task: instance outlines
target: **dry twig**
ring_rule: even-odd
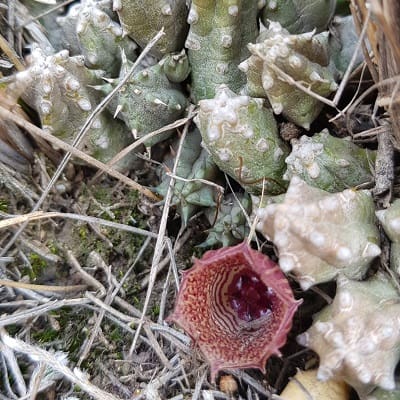
[[[167,221],[169,213],[169,209],[173,194],[173,189],[175,181],[174,178],[171,178],[168,190],[164,200],[164,207],[159,229],[159,234],[156,242],[152,264],[149,276],[149,284],[143,308],[141,320],[137,328],[137,331],[131,346],[130,355],[132,355],[136,347],[137,340],[144,322],[144,318],[148,307],[157,272],[157,267],[161,259],[162,254],[165,241],[165,236]],[[176,174],[176,170],[179,160],[180,155],[189,125],[190,118],[184,127],[174,165],[173,172],[174,176]],[[193,117],[193,110],[192,107],[189,111],[188,118]]]
[[[67,379],[74,384],[79,386],[83,391],[87,393],[95,399],[102,400],[118,400],[118,398],[100,389],[91,383],[85,373],[76,368],[72,370],[65,365],[56,355],[25,342],[19,339],[15,339],[8,335],[3,328],[0,332],[0,337],[3,345],[14,351],[26,354],[37,362],[44,363],[53,369],[59,372]]]

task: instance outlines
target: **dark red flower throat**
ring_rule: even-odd
[[[273,290],[265,285],[256,274],[249,269],[246,269],[238,275],[234,277],[234,279],[228,288],[228,297],[230,300],[230,304],[240,319],[248,322],[253,321],[266,316],[273,311],[274,302],[276,302],[276,296]]]

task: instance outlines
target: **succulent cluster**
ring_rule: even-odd
[[[39,113],[43,124],[56,135],[69,141],[103,96],[111,91],[126,75],[140,51],[162,27],[165,34],[151,49],[152,55],[139,65],[133,75],[115,96],[109,107],[114,119],[106,111],[97,118],[106,120],[114,132],[125,131],[112,137],[103,135],[119,144],[114,146],[104,146],[105,138],[88,138],[87,143],[101,143],[102,148],[87,144],[91,154],[103,160],[111,159],[127,142],[158,129],[184,115],[189,99],[195,102],[202,100],[198,122],[206,149],[219,168],[233,177],[248,191],[258,193],[265,189],[268,194],[282,193],[286,190],[284,158],[289,154],[289,147],[279,139],[277,127],[269,105],[275,113],[279,113],[307,128],[319,113],[322,103],[286,82],[276,71],[281,70],[321,96],[327,96],[336,86],[329,64],[331,57],[327,31],[319,34],[305,33],[310,25],[319,30],[325,29],[332,15],[333,2],[320,1],[312,7],[328,6],[328,11],[323,15],[317,11],[310,14],[306,0],[294,7],[284,2],[245,1],[237,0],[228,2],[223,0],[203,1],[167,0],[138,2],[133,0],[82,0],[70,7],[64,16],[42,18],[42,22],[53,32],[49,39],[53,47],[53,53],[47,41],[39,44],[45,57],[51,58],[68,50],[70,58],[80,57],[83,72],[70,71],[84,95],[76,95],[64,90],[49,89],[50,103],[62,105],[70,111],[61,118],[44,107],[35,73],[38,62],[33,55],[30,68],[21,75],[19,81],[25,81],[22,91],[35,94],[36,99],[27,99],[27,103]],[[205,109],[213,107],[213,114],[229,117],[223,104],[226,96],[231,97],[228,108],[241,102],[249,103],[240,109],[241,116],[237,122],[219,120],[220,140],[213,139],[213,116]],[[289,25],[288,19],[278,17],[289,10],[294,11],[294,19],[307,21],[301,31],[287,30],[276,21]],[[152,146],[170,136],[170,131],[147,140],[145,146]],[[56,68],[46,68],[46,76],[53,81],[58,81]],[[77,119],[73,110],[83,104],[82,96],[86,99],[83,112]],[[260,17],[268,27],[260,32]],[[268,11],[278,11],[276,18],[267,15]],[[342,47],[336,42],[332,48],[339,52]],[[68,136],[62,132],[61,124],[67,127]],[[299,66],[288,70],[284,67],[291,64]],[[95,73],[98,80],[86,79]],[[230,135],[229,146],[222,142]],[[75,129],[69,129],[71,124],[76,125]],[[107,78],[108,83],[98,81]],[[26,0],[31,8],[33,3]]]
[[[318,371],[318,377],[322,380],[327,380],[333,377],[342,378],[355,388],[362,398],[377,386],[385,390],[395,390],[394,372],[400,356],[400,345],[399,322],[400,305],[398,291],[384,274],[378,274],[367,281],[359,282],[342,278],[338,280],[337,292],[333,302],[316,315],[312,327],[297,338],[300,343],[315,350],[320,355],[320,365]]]
[[[375,217],[373,200],[369,191],[357,191],[350,189],[336,193],[329,193],[322,190],[308,185],[297,176],[292,179],[282,203],[268,205],[259,210],[261,232],[277,246],[280,258],[279,263],[284,272],[294,271],[301,286],[305,290],[315,284],[331,280],[341,275],[354,279],[362,279],[372,260],[380,254],[379,241],[379,233],[374,221]]]
[[[213,211],[217,203],[217,194],[215,188],[209,185],[204,185],[202,180],[216,181],[219,173],[218,169],[207,152],[200,147],[201,137],[197,128],[189,131],[183,144],[176,168],[175,175],[185,180],[176,180],[174,187],[174,196],[171,203],[178,207],[180,215],[185,225],[188,223],[189,219],[197,211],[199,207],[212,207]],[[173,171],[174,158],[171,154],[165,161],[165,166],[162,171],[161,182],[155,189],[158,194],[165,196],[167,192],[171,179],[167,172]],[[172,144],[173,153],[175,153],[178,147],[178,141]]]
[[[231,246],[245,240],[249,233],[248,219],[247,218],[251,211],[251,201],[249,195],[239,193],[235,195],[231,193],[224,197],[220,204],[215,208],[208,208],[205,212],[207,218],[211,226],[209,230],[207,240],[199,246],[206,247],[211,247],[217,244],[221,243],[223,247]]]
[[[122,119],[130,130],[135,138],[140,138],[153,131],[157,130],[181,117],[184,113],[187,106],[187,101],[178,82],[185,80],[189,72],[189,65],[184,50],[180,53],[170,53],[156,64],[141,70],[129,78],[123,89],[119,91],[113,102],[114,115]],[[103,86],[103,92],[108,93],[123,79],[132,67],[132,63],[123,54],[120,77]],[[150,138],[145,142],[145,146],[151,146],[169,137],[172,131]]]
[[[190,29],[185,45],[188,49],[188,54],[192,69],[191,83],[192,89],[192,97],[194,101],[214,97],[216,88],[221,84],[226,84],[231,90],[238,92],[245,83],[246,78],[238,68],[239,63],[249,55],[246,45],[255,41],[258,34],[257,18],[258,10],[258,1],[236,0],[192,0],[188,18]]]
[[[277,22],[271,22],[268,29],[260,34],[256,44],[248,44],[249,49],[252,55],[248,59],[241,63],[240,68],[247,74],[247,83],[246,92],[252,96],[268,98],[274,113],[284,115],[287,119],[308,130],[311,124],[321,111],[323,104],[316,98],[306,94],[301,89],[294,87],[292,81],[301,82],[303,86],[320,96],[326,97],[338,88],[334,76],[329,67],[328,33],[324,32],[316,35],[313,31],[296,35],[292,35]]]
[[[315,350],[320,356],[319,378],[339,377],[350,384],[363,396],[375,388],[390,389],[394,387],[393,371],[400,356],[398,333],[398,294],[381,274],[364,281],[371,263],[381,252],[376,215],[391,242],[391,268],[400,274],[400,202],[396,201],[389,209],[376,212],[370,191],[356,189],[374,180],[375,151],[360,147],[347,138],[338,138],[331,132],[312,128],[324,105],[321,101],[333,93],[350,61],[357,39],[351,17],[333,21],[334,36],[327,31],[335,5],[334,0],[253,0],[141,0],[81,0],[64,15],[51,22],[57,29],[51,37],[51,45],[46,41],[32,46],[27,69],[17,74],[9,88],[38,113],[42,127],[71,144],[101,99],[127,78],[106,109],[97,116],[84,139],[84,150],[105,163],[135,140],[184,116],[191,101],[199,108],[182,146],[179,159],[174,160],[179,141],[171,137],[177,130],[166,131],[145,141],[147,148],[167,139],[172,153],[162,164],[159,184],[154,190],[163,197],[167,192],[176,161],[173,202],[184,225],[202,207],[211,226],[204,246],[224,245],[224,249],[207,253],[184,277],[171,319],[189,333],[211,365],[212,377],[221,369],[256,367],[264,369],[266,360],[283,345],[298,306],[283,273],[293,272],[302,289],[324,282],[337,280],[338,290],[333,303],[316,316],[312,327],[298,339],[301,343]],[[250,195],[263,196],[257,207],[260,232],[276,246],[279,266],[244,244],[228,247],[246,239],[249,229],[246,217],[251,207]],[[162,27],[165,34],[133,71],[133,64],[140,52]],[[290,121],[298,127],[299,136],[288,142],[281,137],[278,126],[283,121]],[[220,196],[215,184],[222,184],[220,170],[229,176],[237,193]],[[131,167],[136,156],[130,155],[117,167],[126,170]]]
[[[19,92],[22,98],[26,103],[37,111],[43,128],[59,138],[72,143],[101,98],[92,86],[101,83],[101,71],[88,69],[84,64],[84,58],[80,56],[70,57],[68,51],[64,50],[52,55],[46,55],[40,48],[35,46],[32,50],[30,57],[30,65],[28,69],[17,74],[15,83],[11,86],[14,92]],[[133,141],[130,131],[121,121],[114,119],[110,113],[106,111],[98,116],[93,122],[85,138],[83,147],[86,152],[101,161],[106,162]],[[117,166],[121,169],[125,170],[130,168],[137,157],[132,155]]]
[[[315,30],[318,32],[326,30],[327,27],[333,16],[336,5],[336,0],[318,0],[310,2],[309,0],[266,0],[266,4],[262,12],[261,20],[266,26],[269,20],[278,22],[287,29],[290,33],[295,34],[309,32]]]
[[[283,173],[285,169],[285,158],[288,154],[288,148],[279,137],[277,124],[270,109],[266,108],[263,100],[234,94],[226,85],[221,85],[217,89],[214,99],[200,100],[199,105],[199,114],[195,120],[201,132],[204,144],[218,166],[234,178],[249,192],[261,193],[264,185],[267,194],[278,194],[285,191],[287,185],[283,181]]]
[[[335,279],[337,280],[337,290],[333,302],[316,315],[310,329],[298,337],[299,343],[312,349],[319,355],[320,363],[317,376],[319,380],[342,379],[354,388],[362,399],[377,387],[389,391],[395,388],[394,372],[400,357],[400,339],[397,326],[400,313],[400,299],[399,294],[390,277],[380,272],[367,280],[363,280],[372,261],[381,253],[378,230],[375,219],[375,209],[370,191],[347,189],[330,193],[309,185],[298,176],[294,175],[282,202],[269,204],[259,210],[258,214],[261,221],[259,225],[261,232],[275,244],[279,253],[279,263],[281,270],[294,272],[302,289],[306,290],[313,285]],[[394,233],[396,229],[398,202],[396,201],[388,210],[376,212],[389,237],[394,240],[392,248],[396,249]]]
[[[61,16],[56,20],[66,34],[73,46],[78,47],[73,50],[76,54],[82,54],[85,60],[85,64],[90,68],[100,69],[106,71],[110,76],[114,76],[118,75],[121,64],[121,49],[126,53],[130,59],[136,58],[136,54],[137,44],[124,35],[123,29],[117,22],[112,19],[111,7],[111,1],[104,0],[100,1],[92,0],[84,0],[79,3],[73,5],[66,16]]]
[[[287,169],[283,178],[290,180],[293,176],[297,176],[301,178],[310,185],[332,193],[341,191],[365,183],[373,182],[373,171],[375,160],[375,151],[359,147],[346,138],[342,139],[330,135],[327,129],[310,137],[305,135],[302,136],[298,139],[291,139],[292,151],[286,159]]]

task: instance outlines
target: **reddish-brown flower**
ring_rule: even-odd
[[[288,282],[276,263],[261,253],[252,249],[244,242],[239,245],[206,252],[201,260],[196,260],[194,266],[184,274],[174,311],[168,319],[180,325],[191,337],[211,366],[211,378],[214,379],[218,371],[224,369],[249,368],[258,368],[264,371],[267,359],[273,354],[280,355],[279,348],[285,344],[287,334],[291,327],[294,314],[301,301],[295,300]]]

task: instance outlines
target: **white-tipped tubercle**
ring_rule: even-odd
[[[372,375],[370,371],[369,371],[365,368],[360,367],[358,373],[358,377],[362,383],[367,384],[371,383]]]
[[[278,246],[282,246],[283,247],[289,244],[289,238],[287,234],[283,231],[278,231],[275,235],[274,239],[274,243]]]
[[[346,358],[346,362],[349,366],[353,368],[357,368],[360,364],[361,363],[361,359],[357,352],[352,352],[348,353]]]
[[[336,256],[339,261],[348,261],[352,258],[352,254],[350,249],[348,247],[344,246],[340,246],[337,250],[336,252]]]
[[[303,276],[299,278],[298,277],[298,282],[300,285],[302,290],[305,291],[306,291],[315,284],[315,279],[309,276]]]
[[[344,338],[342,333],[338,331],[334,331],[328,336],[327,341],[329,338],[329,341],[334,347],[339,348],[344,348],[346,345]]]
[[[390,228],[392,228],[396,233],[400,234],[400,217],[398,218],[396,218],[390,221],[389,224]]]
[[[239,12],[238,6],[234,5],[228,7],[228,14],[232,16],[238,16],[238,12]]]
[[[326,381],[332,378],[333,374],[330,368],[326,366],[321,365],[318,370],[317,375],[317,379],[318,379],[322,381]]]
[[[198,22],[198,14],[196,10],[193,5],[192,6],[189,12],[187,22],[190,24],[194,24]]]
[[[271,105],[274,113],[278,115],[282,113],[283,109],[283,104],[281,103],[275,103],[271,104]]]
[[[319,247],[323,247],[326,242],[326,237],[321,233],[317,231],[313,231],[309,236],[310,241],[314,246]]]
[[[322,333],[320,334],[325,334],[331,331],[333,327],[332,323],[328,322],[325,322],[317,321],[314,326],[317,332]]]
[[[294,268],[295,267],[295,263],[293,259],[291,257],[287,256],[283,256],[279,258],[279,265],[283,272],[288,272]]]
[[[381,250],[379,246],[371,242],[368,242],[363,252],[363,257],[369,258],[373,258],[378,256],[381,254]]]
[[[341,311],[348,311],[352,308],[354,301],[353,297],[350,291],[344,290],[337,294],[337,300]]]
[[[371,354],[377,351],[377,345],[374,341],[369,338],[361,338],[359,342],[360,350],[362,354]]]
[[[306,331],[305,333],[299,334],[296,338],[297,342],[301,345],[306,347],[307,346],[309,345],[310,341],[309,335]]]
[[[382,375],[380,379],[376,383],[382,388],[387,391],[394,390],[396,386],[395,383],[394,378],[386,375]]]

